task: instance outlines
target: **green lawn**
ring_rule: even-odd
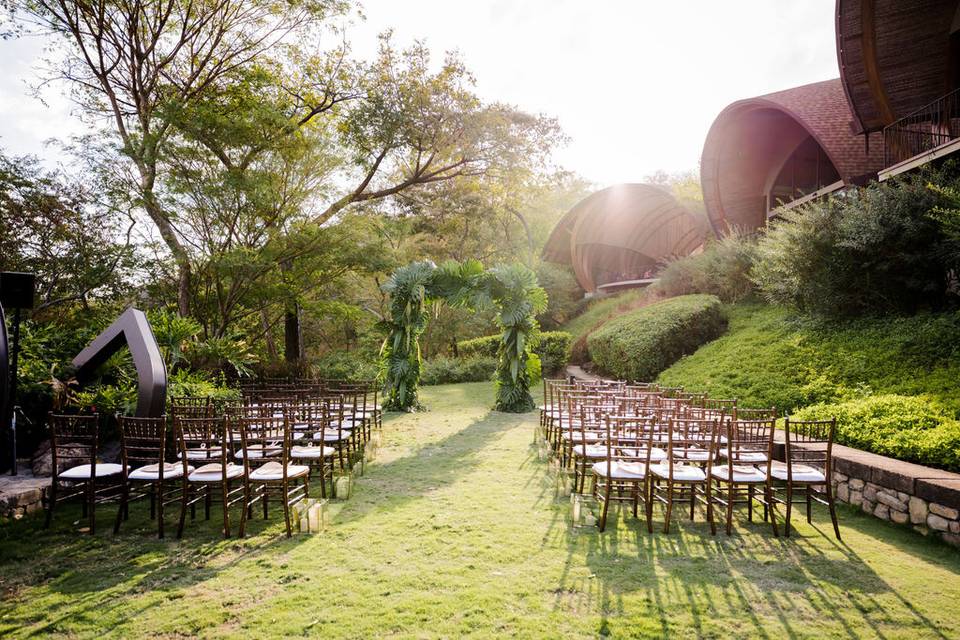
[[[92,539],[75,534],[70,523],[78,512],[60,514],[55,531],[43,533],[38,520],[0,526],[0,636],[188,636],[461,637],[674,637],[947,638],[960,636],[960,551],[845,508],[840,512],[844,543],[834,541],[823,513],[789,540],[775,539],[764,525],[740,526],[733,537],[712,537],[704,523],[682,524],[679,533],[648,535],[632,517],[617,519],[605,534],[569,528],[566,505],[556,504],[543,466],[529,448],[536,415],[491,414],[492,385],[477,383],[423,389],[430,413],[389,417],[385,424],[385,451],[358,482],[356,495],[336,513],[331,532],[317,536],[282,537],[279,519],[256,521],[252,536],[242,541],[218,539],[215,523],[193,522],[184,541],[156,541],[139,504],[119,538],[105,531]]]

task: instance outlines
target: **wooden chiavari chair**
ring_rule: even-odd
[[[119,483],[122,477],[123,467],[119,464],[97,462],[99,443],[99,418],[98,414],[86,415],[63,415],[50,413],[48,418],[51,438],[52,474],[50,490],[47,495],[47,507],[45,527],[49,527],[56,504],[75,498],[82,498],[82,516],[88,518],[90,535],[94,535],[96,520],[95,516],[96,506],[115,497],[120,487]]]
[[[184,418],[205,418],[214,417],[215,407],[210,397],[170,397],[170,403],[171,419]]]
[[[310,468],[310,475],[308,479],[312,479],[314,470],[319,474],[322,499],[327,497],[327,481],[333,481],[333,462],[338,453],[337,448],[324,444],[324,432],[329,421],[326,416],[325,401],[317,400],[302,405],[290,407],[288,417],[290,423],[292,443],[290,456],[293,461]]]
[[[283,509],[287,538],[292,535],[290,508],[296,503],[304,499],[309,494],[309,466],[293,464],[290,457],[292,441],[290,425],[285,417],[236,418],[231,428],[241,433],[241,448],[238,454],[242,457],[244,472],[244,510],[241,516],[239,535],[244,536],[247,519],[257,501],[262,504],[264,520],[269,517],[269,500],[271,496],[279,497]]]
[[[602,506],[598,526],[601,533],[605,529],[610,501],[614,500],[632,503],[634,517],[638,517],[638,502],[643,501],[648,532],[652,533],[652,504],[649,486],[651,463],[667,454],[653,445],[653,418],[610,416],[605,416],[604,445],[607,451],[604,459],[593,463],[592,470],[595,480],[593,492],[595,497]]]
[[[209,521],[213,496],[219,496],[222,510],[223,526],[222,531],[225,538],[231,536],[229,510],[233,505],[243,501],[245,493],[243,466],[235,464],[232,459],[234,445],[225,418],[179,418],[173,423],[179,443],[179,455],[182,467],[181,509],[177,537],[181,538],[184,530],[187,510],[190,506],[191,517],[195,517],[195,507],[198,502],[203,501],[205,519]]]
[[[719,423],[714,420],[700,420],[684,418],[670,418],[667,434],[667,459],[651,468],[652,475],[657,481],[651,492],[653,498],[665,505],[664,533],[669,533],[674,500],[688,498],[690,503],[690,520],[694,519],[696,502],[700,501],[707,506],[707,516],[712,531],[716,531],[713,516],[713,502],[711,498],[711,486],[708,480],[716,454]]]
[[[166,416],[149,418],[118,416],[123,474],[121,499],[113,532],[118,534],[122,520],[126,518],[130,501],[149,497],[151,519],[157,518],[158,538],[163,538],[165,533],[164,512],[167,505],[178,501],[179,486],[184,474],[194,470],[189,465],[185,468],[181,462],[167,462],[168,433]]]
[[[767,520],[773,497],[769,482],[774,443],[775,420],[730,420],[725,423],[726,441],[717,451],[725,463],[712,466],[711,480],[717,487],[712,493],[713,502],[726,511],[726,534],[731,535],[734,509],[736,504],[747,504],[748,520],[752,521],[754,500],[759,499],[764,508],[764,520]],[[758,486],[763,489],[763,498],[757,498],[755,491]],[[775,519],[773,525],[774,535],[778,535]]]
[[[788,416],[784,421],[785,447],[785,462],[774,461],[770,468],[770,484],[774,479],[785,485],[785,499],[774,498],[775,502],[786,504],[785,525],[785,535],[789,538],[791,525],[791,514],[795,490],[803,491],[807,521],[811,522],[812,500],[828,506],[836,538],[841,539],[836,512],[832,484],[832,451],[836,428],[836,419],[808,421],[791,420]],[[770,515],[775,522],[775,508]],[[823,487],[822,491],[815,491],[815,487]]]

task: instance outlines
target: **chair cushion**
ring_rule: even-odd
[[[581,457],[594,458],[602,458],[606,456],[607,452],[606,445],[591,445],[577,445],[572,448],[573,454]]]
[[[672,480],[676,481],[685,482],[702,482],[706,480],[706,475],[704,471],[698,467],[689,465],[674,464]],[[662,463],[651,466],[651,471],[659,477],[666,479],[670,479],[670,466],[666,463]]]
[[[677,457],[682,457],[686,460],[698,462],[703,462],[707,461],[709,457],[709,453],[707,450],[696,447],[690,447],[684,450],[675,449],[674,452]]]
[[[312,437],[313,440],[318,441],[341,441],[349,439],[351,435],[351,431],[346,429],[342,430],[342,435],[335,429],[333,430],[326,430],[322,432],[315,433]]]
[[[740,451],[737,455],[738,462],[749,463],[755,463],[766,462],[767,457],[764,453],[756,451]],[[729,458],[729,449],[725,447],[719,450],[719,455],[725,458]]]
[[[244,470],[242,466],[231,463],[227,463],[226,473],[224,476],[220,463],[211,463],[199,467],[188,475],[188,480],[192,482],[212,482],[239,477],[244,474]]]
[[[222,452],[220,448],[213,449],[200,448],[196,449],[187,449],[187,460],[218,460]],[[182,452],[178,452],[177,457],[182,459]]]
[[[610,475],[608,476],[608,465],[607,461],[601,461],[592,465],[592,470],[595,475],[603,477],[610,477],[617,479],[625,479],[642,480],[645,476],[645,465],[641,463],[633,463],[618,461],[612,461],[610,464]]]
[[[811,466],[802,464],[792,464],[792,481],[796,482],[811,483],[825,483],[826,479],[823,472]],[[786,463],[775,461],[771,463],[771,476],[779,480],[789,480],[787,467]]]
[[[251,481],[263,481],[282,480],[283,476],[283,467],[280,463],[274,462],[269,462],[259,468],[251,472],[249,477]],[[309,474],[309,467],[301,465],[287,464],[287,478],[294,478]]]
[[[92,473],[90,464],[85,464],[72,467],[58,474],[58,478],[68,480],[86,480],[91,478]],[[123,469],[122,465],[113,463],[97,463],[93,472],[98,477],[106,477],[122,473]]]
[[[279,443],[275,443],[268,446],[262,445],[254,445],[245,450],[242,449],[236,452],[235,457],[239,459],[243,459],[246,456],[252,459],[258,459],[266,457],[275,457],[280,455],[282,451],[282,448]]]
[[[668,457],[666,451],[657,447],[652,447],[650,454],[650,458],[651,462],[659,462],[664,460]],[[640,449],[624,449],[623,454],[630,457],[643,458],[646,456],[646,448],[642,448]]]
[[[291,448],[291,456],[297,458],[317,458],[333,456],[338,452],[334,447],[320,446],[302,446],[298,445]]]
[[[128,477],[130,480],[151,481],[159,480],[159,464],[153,464],[138,468],[129,473]],[[180,463],[164,463],[164,479],[170,479],[182,477],[183,473],[183,465]],[[194,469],[188,466],[188,473]]]
[[[766,480],[766,473],[758,468],[751,465],[733,465],[733,483],[764,483]],[[720,465],[712,467],[711,472],[712,477],[722,480],[729,480],[729,472],[730,470],[728,465]]]
[[[592,442],[598,442],[605,439],[605,435],[598,432],[585,432],[575,431],[571,432],[565,430],[562,435],[563,439],[567,441],[579,442],[583,441]]]

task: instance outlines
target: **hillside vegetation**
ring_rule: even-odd
[[[779,307],[747,303],[727,306],[728,332],[662,372],[657,380],[663,384],[707,391],[715,398],[737,397],[741,406],[755,407],[776,406],[782,414],[806,407],[797,417],[838,416],[839,442],[907,460],[960,469],[960,371],[960,313],[924,313],[910,317],[861,318],[840,323],[813,320]]]
[[[725,330],[726,322],[720,301],[716,296],[699,294],[682,296],[651,304],[612,319],[586,337],[590,358],[601,372],[623,379],[649,381],[682,356],[693,352],[701,345],[719,336]]]

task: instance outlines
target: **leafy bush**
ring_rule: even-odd
[[[638,308],[648,302],[646,289],[634,289],[618,294],[594,299],[588,302],[586,309],[579,315],[566,324],[562,329],[573,336],[574,341],[586,335],[610,319],[627,311]]]
[[[540,358],[543,372],[554,373],[563,369],[568,362],[572,337],[569,333],[562,331],[549,331],[539,333],[539,339],[532,351]],[[496,357],[501,341],[501,335],[493,335],[462,341],[457,344],[458,353],[462,357],[481,356]]]
[[[537,266],[537,278],[540,285],[547,292],[548,298],[547,309],[537,318],[544,328],[552,330],[560,327],[572,319],[583,309],[583,291],[580,287],[570,267],[543,262]]]
[[[378,370],[378,364],[375,356],[370,356],[360,351],[354,350],[342,350],[328,352],[311,363],[309,372],[311,376],[332,379],[350,381],[363,381],[376,379]]]
[[[453,358],[445,356],[439,356],[424,362],[421,377],[422,384],[431,385],[488,381],[492,379],[497,367],[497,357],[474,355],[467,357]]]
[[[660,272],[658,282],[653,285],[653,291],[666,298],[695,293],[714,294],[724,302],[737,302],[754,292],[754,284],[750,278],[750,271],[756,258],[756,241],[750,237],[734,234],[709,242],[702,252],[673,260]]]
[[[942,304],[947,294],[946,269],[941,250],[947,240],[940,225],[929,213],[945,202],[944,197],[928,187],[929,174],[918,174],[903,179],[880,183],[802,206],[785,214],[782,220],[772,225],[758,243],[756,260],[751,275],[765,298],[772,303],[790,305],[802,310],[832,317],[856,315],[868,312],[909,312]],[[942,174],[935,174],[932,179],[945,179]]]
[[[837,442],[860,449],[917,463],[960,470],[960,423],[927,397],[885,394],[865,397],[834,404],[816,404],[800,410],[791,416],[798,419],[827,419],[835,416],[837,420]]]
[[[650,305],[610,321],[591,334],[587,340],[590,355],[594,363],[607,373],[620,378],[634,380],[651,380],[659,373],[685,354],[691,353],[704,343],[716,338],[725,330],[726,322],[719,299],[711,295],[690,295],[671,299]]]

